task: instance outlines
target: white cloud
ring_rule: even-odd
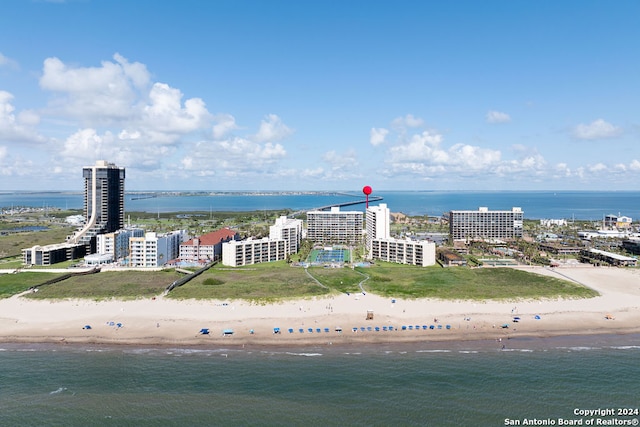
[[[17,69],[19,68],[18,63],[14,60],[10,58],[7,57],[1,53],[0,54],[0,68],[4,67],[14,69],[18,70]]]
[[[214,116],[213,119],[215,123],[212,130],[214,139],[221,139],[230,132],[239,128],[236,123],[235,118],[230,114],[220,114]]]
[[[357,168],[358,164],[356,152],[353,150],[349,150],[343,153],[339,153],[334,150],[326,152],[323,156],[323,160],[331,165],[332,171],[345,170],[352,170]]]
[[[184,108],[181,104],[182,93],[177,89],[172,88],[165,84],[155,82],[149,95],[150,104],[144,108],[144,113],[142,117],[143,126],[149,134],[156,135],[155,140],[169,142],[176,138],[171,136],[186,134],[193,131],[204,128],[208,124],[211,117],[207,110],[203,101],[198,98],[192,98],[185,101]],[[164,137],[157,136],[164,134]]]
[[[383,144],[385,141],[385,139],[389,132],[387,129],[381,128],[372,128],[370,132],[370,141],[371,145],[376,146]]]
[[[580,124],[576,126],[573,132],[573,136],[578,139],[591,140],[612,138],[622,134],[622,129],[611,124],[602,119],[598,119],[588,124]]]
[[[79,130],[67,138],[60,153],[65,162],[76,162],[89,159],[100,159],[103,152],[103,145],[105,138],[99,135],[95,129],[89,128]],[[112,140],[108,136],[106,140]],[[110,147],[112,150],[114,147]]]
[[[19,113],[17,117],[14,113],[15,109],[11,102],[14,96],[8,92],[0,90],[0,141],[17,142],[24,142],[41,143],[45,141],[45,138],[37,133],[35,126],[39,123],[40,119],[38,115],[32,111],[26,111]]]
[[[293,130],[286,126],[276,114],[269,114],[261,122],[259,130],[255,137],[258,142],[282,140],[293,133]]]
[[[629,169],[635,171],[640,171],[640,161],[639,161],[635,159],[629,164]]]
[[[486,121],[493,124],[500,123],[506,123],[511,121],[511,118],[507,113],[491,110],[486,114]]]
[[[589,166],[589,168],[588,168],[590,172],[594,173],[606,171],[608,169],[607,166],[602,163],[597,163],[597,164]]]
[[[411,128],[415,128],[420,127],[424,125],[424,121],[421,119],[416,117],[411,114],[407,114],[406,116],[397,118],[392,121],[392,127],[398,129]]]
[[[144,65],[137,63],[130,64],[125,58],[117,54],[114,57],[115,62],[103,61],[101,67],[70,67],[57,58],[47,58],[44,62],[43,73],[40,79],[40,86],[44,89],[54,92],[54,98],[51,105],[51,113],[58,113],[86,120],[99,121],[112,120],[116,119],[123,120],[136,115],[140,94],[145,92],[145,88],[149,85],[150,76]]]

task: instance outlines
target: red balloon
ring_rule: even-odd
[[[368,196],[369,195],[372,193],[372,189],[371,187],[367,185],[368,186],[364,186],[362,191],[363,191],[364,194]]]

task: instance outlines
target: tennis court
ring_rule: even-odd
[[[316,249],[312,250],[309,256],[309,262],[314,263],[339,263],[350,262],[350,249],[324,249]]]

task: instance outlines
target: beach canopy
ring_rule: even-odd
[[[82,328],[88,330],[93,328],[89,325],[86,325]]]
[[[223,331],[223,335],[231,335],[235,332],[231,329],[224,329]],[[252,333],[253,330],[249,331]],[[208,334],[208,330],[207,328],[207,332]]]
[[[275,334],[279,334],[280,332],[280,328],[278,327],[274,327],[273,329],[273,333]]]
[[[210,333],[209,329],[207,328],[203,328],[200,330],[200,334],[206,335]]]
[[[539,315],[535,315],[534,319],[539,320],[541,319],[541,316]]]

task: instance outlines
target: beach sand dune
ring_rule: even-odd
[[[253,304],[247,301],[179,301],[161,297],[128,301],[113,300],[96,302],[89,300],[42,301],[16,296],[0,301],[0,342],[42,342],[171,345],[295,345],[456,340],[499,340],[515,337],[640,332],[640,270],[581,266],[550,269],[538,267],[527,269],[533,272],[575,281],[598,291],[601,295],[595,298],[570,300],[450,301],[427,299],[412,300],[384,298],[369,293],[284,301],[272,304]],[[209,329],[209,334],[200,334],[202,328]],[[367,320],[367,312],[373,313],[373,319]],[[232,330],[234,334],[223,334],[223,330]],[[274,333],[274,328],[279,328],[280,333]]]

